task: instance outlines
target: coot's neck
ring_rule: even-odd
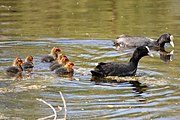
[[[130,60],[129,63],[130,64],[134,66],[137,66],[139,61],[143,56],[144,55],[142,55],[138,52],[137,51],[133,53],[133,55]]]
[[[160,48],[164,48],[165,44],[165,40],[164,42],[160,37],[157,41],[157,43]]]

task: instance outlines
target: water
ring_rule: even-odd
[[[180,70],[179,57],[180,47],[179,20],[180,14],[179,1],[175,0],[155,1],[151,0],[141,1],[128,0],[124,1],[107,0],[95,1],[90,0],[54,1],[49,0],[39,1],[18,0],[14,1],[5,1],[1,0],[0,5],[0,98],[0,119],[36,119],[48,116],[53,114],[52,110],[46,105],[36,100],[36,98],[40,98],[50,103],[57,111],[59,106],[63,107],[63,102],[59,93],[61,91],[66,101],[67,107],[67,119],[86,119],[123,120],[128,119],[139,120],[143,119],[164,120],[173,120],[180,119],[179,113],[180,109],[180,91],[179,87],[180,76],[179,74]],[[160,59],[159,55],[155,53],[155,57],[144,57],[140,61],[136,77],[116,78],[116,81],[110,79],[102,81],[91,81],[91,75],[90,70],[92,70],[98,62],[118,61],[123,62],[127,62],[132,54],[134,49],[124,49],[116,51],[112,45],[112,41],[117,35],[125,33],[130,35],[145,36],[153,38],[158,38],[161,34],[168,32],[174,35],[175,48],[173,50],[169,45],[165,46],[167,51],[174,50],[173,60],[167,63]],[[71,61],[75,63],[75,73],[72,79],[68,78],[57,77],[54,73],[49,71],[48,64],[40,62],[41,57],[49,53],[53,46],[61,48]],[[4,70],[12,64],[12,60],[16,57],[24,58],[28,55],[34,55],[35,67],[31,77],[23,75],[23,80],[19,81],[15,81],[4,74]],[[64,118],[64,109],[58,112],[58,118]]]

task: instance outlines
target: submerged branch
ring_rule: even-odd
[[[39,101],[42,102],[47,105],[53,110],[54,114],[46,117],[40,118],[37,120],[44,120],[49,118],[54,117],[54,120],[66,120],[67,118],[67,109],[66,102],[63,96],[62,92],[59,92],[60,95],[63,102],[64,110],[65,114],[64,112],[64,118],[58,119],[57,118],[57,112],[58,112],[62,110],[62,107],[58,106],[59,110],[57,111],[55,109],[52,105],[41,99],[37,99],[39,98],[35,99]]]
[[[64,115],[64,119],[66,120],[67,116],[67,111],[66,102],[62,94],[62,92],[59,92],[61,96],[63,102],[65,114]]]
[[[47,105],[53,110],[54,114],[43,118],[39,118],[38,120],[45,120],[46,119],[54,116],[54,120],[56,120],[57,116],[56,110],[55,109],[52,105],[41,99],[37,99],[39,98],[35,99],[41,102],[42,102]]]

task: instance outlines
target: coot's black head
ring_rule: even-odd
[[[160,47],[164,47],[165,43],[170,43],[172,47],[174,47],[173,38],[174,37],[170,34],[168,33],[164,33],[166,34],[161,35],[159,39],[157,41],[160,46]]]
[[[147,46],[141,46],[137,48],[136,48],[135,52],[134,50],[133,57],[132,58],[139,60],[140,59],[144,56],[150,55],[148,56],[153,56],[150,51],[149,47]]]
[[[138,65],[139,60],[143,57],[149,55],[149,56],[153,56],[150,51],[148,46],[141,46],[137,48],[136,49],[133,54],[133,55],[130,60],[129,63],[133,64],[134,65]]]

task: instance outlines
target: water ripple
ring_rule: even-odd
[[[153,63],[158,63],[158,59],[143,58],[140,62],[136,77],[119,77],[109,78],[103,81],[91,81],[91,75],[90,70],[92,70],[98,62],[105,62],[112,61],[127,62],[132,54],[133,49],[126,49],[122,51],[117,51],[111,46],[106,46],[112,42],[108,40],[73,40],[49,39],[46,38],[42,41],[5,41],[1,42],[3,49],[1,49],[0,70],[2,72],[9,66],[14,58],[19,55],[24,59],[27,54],[26,50],[29,49],[31,50],[30,54],[34,56],[34,70],[31,76],[25,78],[21,81],[12,81],[11,79],[7,79],[4,74],[0,73],[1,79],[0,90],[1,104],[0,105],[2,109],[6,108],[10,109],[15,109],[20,107],[24,109],[15,112],[25,116],[22,111],[27,107],[26,110],[33,111],[34,115],[43,114],[42,111],[51,112],[47,107],[41,107],[37,108],[36,106],[40,106],[40,103],[37,103],[36,98],[42,98],[56,107],[63,104],[62,103],[60,96],[58,92],[62,91],[67,103],[68,113],[68,118],[71,119],[123,119],[148,119],[155,118],[162,115],[163,112],[167,112],[168,114],[173,115],[172,109],[176,113],[179,109],[179,91],[177,82],[170,83],[173,81],[178,81],[178,77],[169,76],[166,72],[163,71],[164,64],[160,64],[158,69]],[[53,46],[56,46],[62,49],[63,53],[67,55],[69,59],[75,63],[75,73],[73,79],[58,77],[53,72],[49,70],[49,63],[41,63],[40,61],[42,56],[47,55]],[[11,96],[13,93],[15,99],[12,101]],[[28,108],[27,104],[35,107],[33,108]],[[16,103],[22,103],[17,106]],[[11,48],[6,47],[11,45]],[[34,111],[38,111],[35,114]],[[62,116],[60,112],[60,116]]]

